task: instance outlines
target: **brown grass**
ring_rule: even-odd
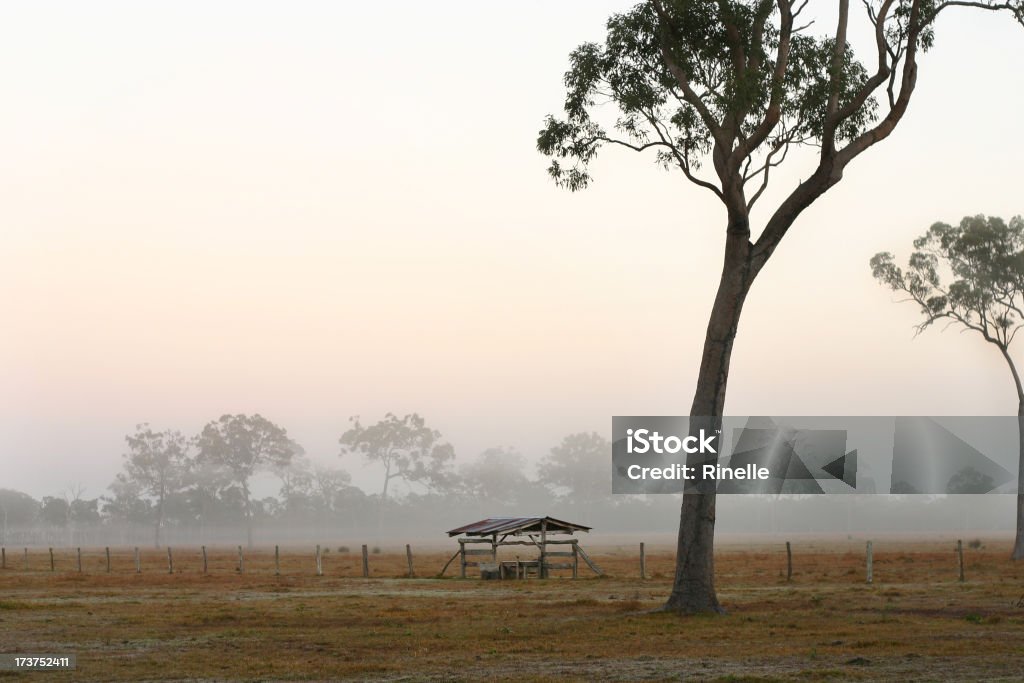
[[[0,573],[0,653],[78,653],[77,671],[46,674],[46,680],[459,680],[463,679],[572,680],[700,680],[949,679],[1021,680],[1024,673],[1024,563],[1010,563],[1006,544],[988,543],[980,550],[967,550],[967,583],[958,584],[952,544],[875,543],[875,585],[864,585],[863,545],[814,541],[794,544],[794,581],[786,583],[783,547],[724,548],[716,557],[720,595],[729,615],[685,617],[655,612],[668,593],[674,556],[666,549],[648,549],[648,581],[640,581],[635,545],[590,549],[608,578],[513,582],[404,577],[405,555],[393,550],[370,556],[372,579],[360,579],[360,553],[328,553],[324,559],[325,577],[315,577],[312,552],[285,551],[280,578],[273,575],[273,552],[246,552],[246,574],[236,573],[237,551],[225,548],[210,551],[210,575],[201,575],[198,549],[175,549],[175,575],[167,575],[166,552],[145,551],[142,575],[135,574],[131,552],[117,551],[108,575],[102,550],[85,552],[83,574],[76,573],[74,552],[60,551],[52,574],[46,550],[32,552],[28,571],[20,554],[8,553],[8,569]],[[416,553],[417,571],[422,577],[435,574],[451,552]]]

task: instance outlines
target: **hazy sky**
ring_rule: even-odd
[[[118,468],[125,436],[139,421],[194,432],[224,412],[259,412],[286,427],[318,461],[344,464],[359,482],[375,487],[374,472],[336,456],[348,416],[418,411],[451,440],[464,461],[490,445],[513,445],[535,458],[570,431],[609,430],[613,414],[681,414],[689,408],[706,319],[719,270],[724,218],[718,200],[635,154],[608,150],[595,167],[596,185],[576,195],[552,187],[534,143],[544,115],[560,110],[567,53],[582,41],[602,39],[605,18],[633,2],[545,0],[504,5],[486,2],[3,3],[0,12],[0,277],[4,324],[0,347],[0,485],[46,496],[80,483],[89,497],[100,496]],[[892,138],[855,161],[841,184],[803,215],[759,279],[745,309],[732,365],[728,414],[1009,414],[1017,408],[1011,381],[996,351],[971,335],[933,330],[913,340],[916,311],[873,282],[867,260],[880,249],[906,256],[911,240],[935,220],[958,221],[965,213],[1022,214],[1024,30],[1006,17],[960,11],[939,22],[936,48],[923,58],[912,108]],[[764,208],[808,173],[806,166],[778,174]],[[832,28],[833,3],[817,1],[821,29]]]

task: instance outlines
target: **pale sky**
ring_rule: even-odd
[[[720,262],[725,215],[716,199],[632,152],[607,150],[595,167],[596,184],[578,195],[554,188],[534,144],[544,116],[560,110],[568,53],[581,42],[602,39],[605,18],[633,2],[545,0],[503,5],[488,2],[374,3],[33,2],[0,4],[0,261],[5,330],[0,340],[0,485],[42,496],[82,484],[88,497],[102,495],[119,467],[125,436],[139,421],[192,433],[225,412],[258,412],[284,426],[320,462],[345,465],[360,484],[376,489],[375,472],[336,455],[349,415],[420,412],[454,444],[462,461],[493,445],[515,446],[534,459],[571,431],[610,431],[612,414],[686,414]],[[754,287],[745,309],[732,366],[726,412],[733,415],[1012,414],[1016,408],[1012,382],[997,352],[975,336],[935,330],[913,339],[917,312],[872,281],[867,259],[879,250],[908,254],[911,240],[936,220],[956,222],[965,214],[1023,214],[1020,119],[1024,106],[1024,29],[1003,16],[960,11],[939,21],[936,48],[923,58],[912,108],[894,136],[853,162],[843,182],[802,216]],[[808,173],[807,165],[778,174],[764,208]],[[831,2],[815,0],[822,30],[832,27]]]

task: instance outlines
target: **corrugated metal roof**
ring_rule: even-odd
[[[489,536],[495,534],[501,534],[524,533],[533,531],[540,532],[541,522],[547,520],[547,530],[566,532],[581,531],[588,532],[591,527],[559,520],[548,516],[543,517],[501,517],[489,518],[454,529],[447,532],[449,536],[464,534],[468,536]]]

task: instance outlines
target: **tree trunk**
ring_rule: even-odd
[[[1006,346],[1000,344],[1000,350],[1010,369],[1014,381],[1018,399],[1018,472],[1016,530],[1015,542],[1011,557],[1012,561],[1024,559],[1024,387],[1019,374]]]
[[[160,535],[164,511],[164,503],[165,493],[163,487],[161,485],[157,509],[157,517],[155,527],[155,539],[154,537],[155,548],[160,549]]]
[[[730,361],[742,307],[754,276],[751,266],[751,245],[749,239],[749,225],[745,218],[729,223],[722,276],[709,321],[695,393],[690,412],[692,431],[696,423],[706,428],[719,424],[723,412]],[[684,613],[723,612],[716,595],[714,584],[714,537],[716,494],[712,487],[711,491],[685,492],[683,496],[677,545],[676,571],[672,592],[665,606],[666,610]]]
[[[247,485],[243,485],[243,491],[245,512],[247,540],[247,547],[252,550],[253,547],[252,508],[251,509],[250,494]]]
[[[1022,400],[1018,412],[1019,461],[1018,468],[1016,536],[1011,559],[1016,560],[1024,560],[1024,400]]]

